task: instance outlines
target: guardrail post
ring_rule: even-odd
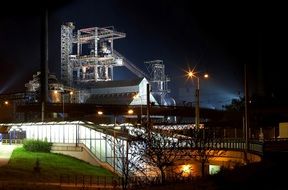
[[[104,176],[104,186],[106,189],[106,176]]]

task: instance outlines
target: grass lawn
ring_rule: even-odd
[[[47,181],[59,181],[60,177],[67,174],[72,177],[77,176],[115,176],[114,174],[107,170],[101,167],[91,165],[81,160],[71,157],[59,154],[50,153],[30,152],[25,150],[25,149],[21,147],[15,149],[12,154],[10,160],[8,164],[0,168],[0,179],[8,179],[12,177],[15,179],[22,180],[30,179],[35,177],[34,167],[37,159],[39,159],[40,165],[40,174],[36,176]]]

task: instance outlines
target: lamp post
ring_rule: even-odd
[[[140,99],[140,123],[142,127],[142,117],[143,113],[142,108],[142,99],[140,95],[139,94],[139,93],[133,96],[133,98],[134,100],[138,98]]]
[[[197,84],[195,92],[196,103],[195,110],[195,120],[196,128],[199,129],[199,125],[200,121],[199,122],[200,118],[200,111],[199,109],[200,105],[200,101],[199,94],[200,96],[199,92],[200,90],[199,86],[200,84],[199,77],[196,77],[197,81]]]
[[[197,79],[197,83],[195,93],[196,104],[195,107],[195,121],[196,129],[199,129],[200,125],[199,127],[200,121],[200,78],[197,76],[195,71],[193,69],[192,71],[188,71],[187,74],[188,78],[195,78]],[[204,74],[204,78],[208,78],[209,77],[208,74]]]

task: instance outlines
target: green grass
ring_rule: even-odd
[[[86,175],[91,176],[114,176],[114,174],[103,168],[98,166],[94,166],[87,163],[78,159],[63,155],[59,154],[50,153],[30,152],[25,150],[25,149],[21,147],[15,149],[12,154],[8,164],[0,168],[0,179],[7,179],[7,177],[12,177],[17,178],[25,180],[27,178],[31,179],[31,178],[35,177],[35,173],[33,169],[35,165],[37,158],[39,159],[41,171],[40,172],[40,177],[46,180],[52,181],[59,180],[60,176],[69,174],[71,177],[76,176]]]

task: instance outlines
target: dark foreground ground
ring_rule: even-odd
[[[237,189],[241,190],[246,189],[269,189],[273,190],[278,189],[276,190],[288,189],[288,163],[287,165],[288,157],[288,151],[286,152],[278,152],[266,154],[262,162],[258,163],[250,164],[235,169],[231,171],[224,171],[215,176],[211,176],[209,179],[212,183],[215,188],[213,189],[226,190],[231,189],[235,190]]]
[[[142,188],[138,187],[132,189],[143,190],[244,190],[248,189],[263,190],[277,190],[288,189],[288,164],[286,163],[288,160],[288,150],[287,152],[277,153],[272,153],[265,156],[263,161],[259,163],[248,164],[244,166],[240,166],[232,170],[223,170],[216,175],[207,177],[204,179],[195,180],[191,182],[185,182],[162,185],[156,185]],[[73,187],[55,186],[50,184],[46,184],[45,186],[33,184],[29,188],[22,186],[15,187],[15,184],[5,185],[2,183],[0,186],[0,190],[17,189],[45,190],[76,189],[98,189],[96,190],[105,189],[121,189],[121,187],[116,188],[111,185],[107,185],[106,188],[102,186],[94,187],[86,187],[79,185]]]
[[[152,190],[217,190],[244,190],[248,189],[253,190],[281,190],[288,189],[288,150],[287,152],[277,153],[273,153],[266,155],[263,161],[259,163],[248,164],[244,166],[240,166],[232,170],[224,170],[216,175],[208,177],[204,179],[189,183],[169,184],[161,186],[157,186],[146,188]]]

